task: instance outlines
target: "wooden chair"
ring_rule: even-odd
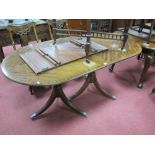
[[[139,87],[137,88],[142,88],[143,86],[144,78],[150,66],[155,60],[155,46],[153,47],[150,46],[152,45],[148,46],[142,45],[142,53],[144,56],[145,61],[143,71],[142,72],[137,86]]]
[[[122,45],[121,50],[124,50],[126,42],[127,42],[128,36],[128,27],[125,27],[124,31],[122,35],[120,35],[120,37],[115,37],[111,38],[110,36],[110,39],[114,40],[121,40],[122,41]],[[110,72],[112,72],[115,66],[115,63],[111,65],[109,69]],[[115,35],[117,36],[117,34]],[[117,39],[115,39],[115,38],[116,38]]]
[[[89,43],[90,42],[90,38],[97,38],[106,39],[117,40],[122,41],[122,45],[121,49],[122,51],[125,47],[126,42],[128,37],[127,33],[120,34],[114,33],[99,32],[95,31],[91,31],[90,20],[87,22],[89,22],[87,28],[87,30],[81,30],[65,29],[61,29],[53,28],[53,33],[54,45],[56,42],[57,38],[62,37],[76,36],[81,37],[86,37],[87,39],[86,43]],[[88,49],[86,45],[85,49],[86,55],[86,60],[88,56],[87,48],[88,50],[89,46]],[[112,67],[113,68],[115,64],[113,64]]]
[[[38,43],[39,41],[38,36],[36,30],[36,24],[33,22],[28,22],[30,23],[26,23],[21,25],[9,25],[7,29],[9,33],[13,48],[14,48],[15,51],[16,49],[15,37],[14,39],[15,35],[17,37],[19,37],[21,45],[22,46],[28,45],[28,36],[31,31],[32,30],[33,30],[35,37],[35,39]]]
[[[33,22],[28,22],[30,23],[26,23],[21,25],[9,25],[7,29],[9,32],[10,37],[14,50],[16,50],[16,45],[14,37],[19,37],[21,45],[21,46],[25,46],[28,45],[29,40],[28,37],[28,36],[31,31],[32,30],[33,30],[35,37],[35,39],[38,43],[39,41],[38,36],[36,30],[36,24]],[[34,94],[33,87],[34,86],[29,86],[29,91],[32,93],[30,94]]]
[[[68,19],[64,28],[65,28],[67,29],[63,29],[57,28],[56,24],[56,20],[54,18],[52,21],[48,21],[49,28],[49,32],[52,40],[53,38],[54,42],[55,43],[56,43],[56,39],[64,37],[73,36],[86,36],[87,32],[86,30],[74,29],[73,28],[71,29],[68,28]]]
[[[1,44],[0,47],[0,64],[4,58],[4,54]]]
[[[147,27],[145,26],[149,24],[145,23],[147,22],[147,20],[141,19],[140,18],[137,23],[137,20],[133,19],[132,19],[130,20],[129,20],[125,23],[126,27],[124,29],[124,33],[128,33],[128,29],[131,28],[133,27],[131,26],[137,26],[138,24],[139,27],[138,32],[141,33],[144,27]],[[155,20],[151,20],[150,28],[150,32],[148,36],[148,41],[146,42],[149,42],[150,38],[151,40],[153,28],[155,23]],[[144,52],[140,53],[137,57],[137,58],[139,61],[142,57],[143,59],[143,53]],[[113,64],[109,69],[110,72],[112,72],[114,68],[115,64]]]
[[[67,28],[66,20],[57,20],[57,21],[53,19],[54,20],[47,20],[48,26],[50,37],[51,41],[52,40],[54,39],[53,34],[53,28],[55,28],[62,29]]]
[[[136,29],[135,28],[137,29],[138,26],[138,32],[142,32],[143,28],[144,28],[145,22],[147,20],[141,19],[132,19],[131,22],[131,26],[130,24],[131,28]],[[133,27],[133,26],[137,26],[134,28]]]
[[[140,77],[140,79],[137,86],[139,87],[137,88],[142,88],[143,86],[144,78],[151,64],[155,62],[155,46],[151,43],[150,42],[152,36],[152,32],[155,25],[155,20],[153,20],[155,19],[151,20],[151,22],[149,26],[150,26],[149,29],[150,27],[150,31],[147,42],[146,43],[142,45],[142,51],[140,55],[138,55],[138,60],[142,58],[146,59],[145,60],[144,67]]]
[[[49,32],[51,40],[52,39],[54,39],[53,34],[53,28],[62,29],[76,30],[87,31],[88,29],[88,27],[90,27],[92,31],[105,32],[111,32],[112,24],[112,20],[104,19],[106,20],[90,20],[90,23],[88,23],[88,19],[69,19],[65,20],[63,24],[60,24],[64,26],[60,26],[56,23],[59,21],[55,20],[48,20]],[[96,27],[96,29],[93,28]],[[58,36],[61,37],[63,36]]]
[[[152,20],[150,19],[131,19],[131,25],[130,25],[133,30],[134,28],[136,31],[138,26],[138,30],[139,33],[143,31],[144,28],[148,28],[152,26],[151,25]]]
[[[52,32],[54,25],[53,24],[53,20],[47,20],[49,33],[50,35],[50,39],[53,40],[53,32]],[[56,26],[55,25],[55,27],[56,27]]]
[[[124,28],[123,35],[127,36],[123,38],[125,39],[122,40],[123,42],[122,50],[124,48],[128,37],[128,32],[129,28],[133,25],[133,20],[126,20],[124,21],[125,27]],[[112,64],[109,69],[110,72],[112,72],[115,66],[115,64]]]
[[[148,27],[146,28],[150,29],[150,32],[148,36],[147,43],[149,44],[150,41],[152,36],[152,32],[154,28],[155,24],[155,20],[154,19],[149,22],[151,23],[146,23],[146,20],[144,23],[142,27],[143,30],[144,27]],[[142,51],[137,57],[138,60],[142,59],[144,56]],[[142,29],[141,31],[142,33]]]
[[[134,24],[135,20],[130,20],[128,28],[129,26],[132,30],[132,26],[138,25],[139,26],[138,30],[136,29],[134,30],[137,30],[140,34],[146,26],[149,27],[150,31],[149,36],[148,34],[148,39],[147,39],[145,44],[142,45],[142,50],[141,54],[139,54],[137,58],[138,60],[142,58],[146,59],[145,60],[144,67],[141,74],[139,81],[137,85],[138,88],[142,88],[143,86],[144,78],[150,66],[154,61],[155,63],[155,46],[152,44],[150,42],[152,36],[152,32],[155,24],[155,20],[154,19],[150,21],[152,23],[148,24],[146,23],[147,21],[143,19],[142,19],[138,21],[140,23],[136,24],[135,23]],[[113,71],[113,64],[112,67],[108,70]],[[154,93],[155,89],[152,90]],[[127,31],[126,32],[127,34]]]

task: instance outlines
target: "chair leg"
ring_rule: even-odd
[[[144,27],[144,22],[145,22],[143,18],[140,22],[140,24],[138,32],[141,33]]]
[[[109,69],[110,72],[114,72],[113,71],[115,64],[112,64]]]
[[[4,55],[4,53],[2,47],[0,45],[0,61],[1,63],[5,56]]]
[[[138,88],[142,88],[143,87],[143,83],[145,75],[149,68],[152,62],[153,61],[151,56],[147,56],[145,59],[145,62],[143,71],[142,71],[140,79],[137,86]]]
[[[137,56],[137,60],[139,60],[143,58],[143,53],[141,53]]]
[[[152,91],[152,93],[155,93],[155,88],[153,88]]]
[[[34,91],[33,86],[29,86],[29,90],[32,96],[34,93]]]

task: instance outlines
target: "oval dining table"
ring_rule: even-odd
[[[66,105],[74,111],[82,115],[83,116],[87,116],[87,113],[80,110],[72,104],[73,100],[81,94],[87,87],[91,83],[93,83],[99,92],[103,95],[115,101],[116,97],[107,92],[101,87],[97,79],[95,72],[98,70],[118,62],[138,55],[142,51],[140,44],[136,43],[132,36],[129,36],[124,50],[120,50],[121,42],[119,41],[107,39],[91,38],[91,40],[101,45],[106,46],[108,50],[91,55],[87,58],[91,61],[93,65],[87,65],[84,57],[67,63],[54,68],[43,72],[39,74],[35,74],[20,56],[21,53],[28,52],[32,48],[49,46],[53,44],[53,40],[37,43],[30,46],[30,45],[17,49],[7,56],[6,56],[1,65],[2,71],[5,76],[9,79],[17,83],[30,86],[52,86],[51,94],[50,94],[49,98],[45,104],[36,112],[31,115],[31,119],[36,119],[50,107],[56,98],[61,98],[64,104]],[[83,76],[85,76],[85,82],[77,92],[71,97],[67,97],[64,92],[62,86],[63,84]],[[57,44],[61,44],[68,41],[72,38],[70,37],[64,38],[57,39]],[[113,47],[114,44],[117,45],[115,49]]]

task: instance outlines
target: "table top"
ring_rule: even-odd
[[[105,46],[110,50],[102,52],[89,56],[89,60],[90,60],[95,63],[91,66],[86,65],[85,62],[85,58],[82,58],[53,69],[44,72],[37,75],[34,73],[22,59],[19,55],[20,51],[21,52],[27,51],[30,47],[31,46],[26,46],[15,51],[14,51],[4,59],[1,65],[2,71],[7,78],[18,83],[27,85],[36,86],[56,85],[61,84],[66,82],[77,78],[87,74],[105,67],[112,64],[129,58],[137,55],[142,51],[141,46],[137,43],[137,39],[132,36],[129,36],[125,47],[125,51],[121,51],[120,49],[121,45],[120,41],[105,39],[91,39],[95,42]],[[52,39],[51,41],[42,42],[40,43],[34,44],[34,47],[48,45],[53,43]],[[57,43],[62,43],[66,42],[70,40],[70,38],[60,38],[62,39],[58,39]]]

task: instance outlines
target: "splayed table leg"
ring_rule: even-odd
[[[58,97],[60,97],[64,104],[66,105],[71,109],[77,113],[78,113],[85,117],[87,116],[87,113],[85,112],[81,112],[79,109],[72,105],[72,104],[66,96],[63,91],[62,86],[63,85],[55,85],[53,88],[51,95],[45,105],[36,112],[31,115],[31,119],[36,119],[44,112],[53,104],[55,99]]]
[[[93,73],[89,73],[84,83],[80,89],[72,96],[71,95],[70,100],[72,100],[79,96],[81,94],[82,94],[83,91],[87,88],[90,83],[93,83],[97,89],[98,90],[102,93],[101,94],[105,96],[114,100],[116,100],[116,98],[117,97],[113,96],[107,92],[102,88],[101,87],[98,82],[96,76],[95,72],[91,72]]]

